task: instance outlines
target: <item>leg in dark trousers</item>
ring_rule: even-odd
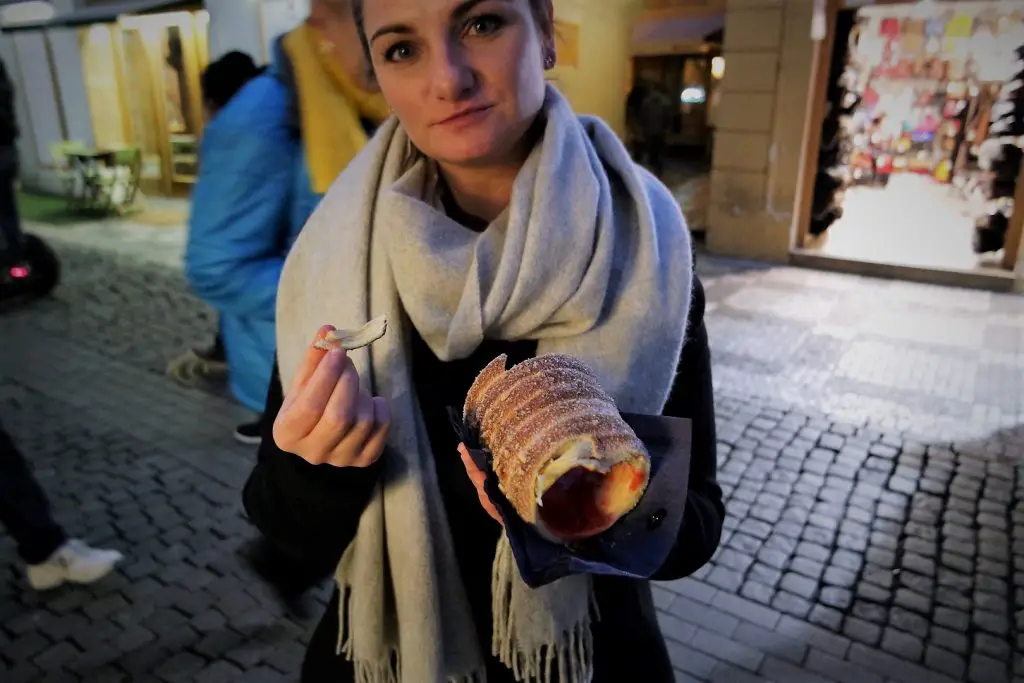
[[[7,258],[11,263],[19,263],[23,257],[23,236],[16,201],[15,189],[16,175],[5,172],[0,174],[0,234],[2,234]]]
[[[298,562],[263,536],[259,535],[241,548],[242,557],[256,573],[272,587],[288,611],[301,619],[310,615],[310,606],[306,599],[309,592],[327,578],[323,573]],[[284,397],[277,360],[275,355],[271,381],[268,389],[267,408],[254,426],[260,430],[262,442],[273,444],[273,424]]]
[[[226,355],[221,328],[218,323],[218,328],[211,354],[211,359],[220,362],[226,362]]]
[[[19,555],[26,564],[35,565],[44,562],[65,543],[68,537],[52,516],[48,499],[7,432],[0,425],[0,522],[16,542]]]

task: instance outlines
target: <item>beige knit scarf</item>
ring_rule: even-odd
[[[441,361],[466,357],[486,338],[538,341],[538,353],[565,352],[587,360],[623,411],[658,414],[667,400],[683,340],[690,297],[692,259],[688,232],[678,206],[663,186],[633,163],[615,134],[599,120],[577,117],[556,90],[548,88],[545,104],[546,131],[516,178],[509,208],[480,234],[458,225],[437,208],[434,165],[417,152],[396,120],[385,122],[369,145],[332,186],[294,246],[284,269],[277,304],[279,358],[282,380],[289,386],[307,346],[321,323],[353,328],[383,314],[392,322],[384,339],[351,355],[371,391],[390,399],[393,418],[381,481],[360,519],[357,535],[342,558],[335,576],[342,596],[338,651],[354,663],[358,683],[484,683],[485,660],[460,576],[432,459],[459,455],[431,452],[410,373],[409,326],[413,325]],[[535,591],[524,585],[505,536],[496,549],[492,578],[493,652],[521,681],[583,683],[592,679],[592,588],[589,576],[570,576]]]

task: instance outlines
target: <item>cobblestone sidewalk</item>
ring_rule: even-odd
[[[659,613],[681,681],[887,683],[1024,681],[1024,298],[860,279],[784,268],[765,268],[701,257],[700,264],[711,302],[708,319],[715,361],[721,480],[728,496],[727,532],[713,562],[692,578],[656,586]],[[0,315],[0,415],[27,452],[69,532],[120,548],[129,556],[121,572],[96,586],[34,596],[24,584],[9,538],[0,538],[0,681],[294,681],[309,626],[287,619],[262,585],[245,572],[234,553],[251,532],[241,515],[238,493],[254,454],[231,443],[230,428],[246,415],[217,392],[182,389],[161,375],[165,361],[187,344],[208,341],[213,318],[187,294],[179,272],[75,245],[62,247],[68,277],[55,300]]]

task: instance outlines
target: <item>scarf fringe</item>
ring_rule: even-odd
[[[335,654],[339,656],[344,656],[346,660],[353,663],[355,674],[356,683],[401,683],[401,668],[397,648],[389,648],[382,658],[373,662],[355,660],[351,626],[353,615],[351,611],[351,586],[338,581],[338,588],[340,593],[339,602],[339,626]],[[465,683],[474,683],[472,680]]]
[[[339,604],[339,627],[335,655],[344,656],[346,660],[353,663],[356,683],[402,683],[401,668],[401,659],[396,648],[390,648],[388,652],[382,659],[375,662],[355,661],[351,630],[349,626],[352,615],[349,610],[351,586],[338,583],[340,593]],[[486,683],[486,672],[482,670],[465,675],[447,677],[446,683]]]
[[[552,640],[539,645],[528,652],[523,650],[515,640],[514,626],[517,622],[510,577],[517,577],[517,568],[508,565],[512,562],[510,550],[506,556],[499,548],[492,572],[492,655],[512,671],[515,678],[519,683],[553,683],[589,683],[593,675],[593,661],[594,649],[591,623],[598,615],[596,597],[591,589],[588,601],[589,611],[574,624],[560,633]]]
[[[518,683],[551,683],[555,681],[567,683],[589,683],[593,675],[593,659],[594,651],[591,621],[588,617],[569,631],[563,633],[557,643],[540,645],[531,652],[524,652],[512,646],[506,633],[499,636],[506,640],[507,646],[497,647],[497,636],[491,653],[503,664],[511,670]]]
[[[357,683],[400,683],[399,667],[395,664],[396,658],[392,652],[382,660],[375,662],[368,662],[358,661],[354,662],[355,679]]]

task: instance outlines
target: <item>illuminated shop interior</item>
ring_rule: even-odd
[[[948,3],[931,2],[867,6],[839,12],[830,76],[807,247],[827,256],[876,263],[957,271],[1012,269],[1019,242],[1020,219],[1013,220],[1018,183],[1024,127],[1024,4],[983,1]]]
[[[203,126],[203,109],[200,88],[200,74],[208,62],[207,34],[208,16],[205,10],[121,17],[116,23],[94,25],[78,29],[86,88],[96,148],[105,149],[133,146],[140,149],[142,161],[141,182],[143,190],[168,195],[187,193],[197,175],[197,142]]]
[[[27,140],[42,167],[59,173],[70,155],[128,160],[143,193],[160,196],[188,196],[197,176],[197,143],[202,132],[204,116],[199,77],[209,60],[208,45],[209,15],[200,2],[153,2],[91,6],[67,15],[27,17],[19,22],[5,21],[4,31],[12,36],[11,60],[21,82],[28,112]],[[126,11],[138,7],[154,11]]]

